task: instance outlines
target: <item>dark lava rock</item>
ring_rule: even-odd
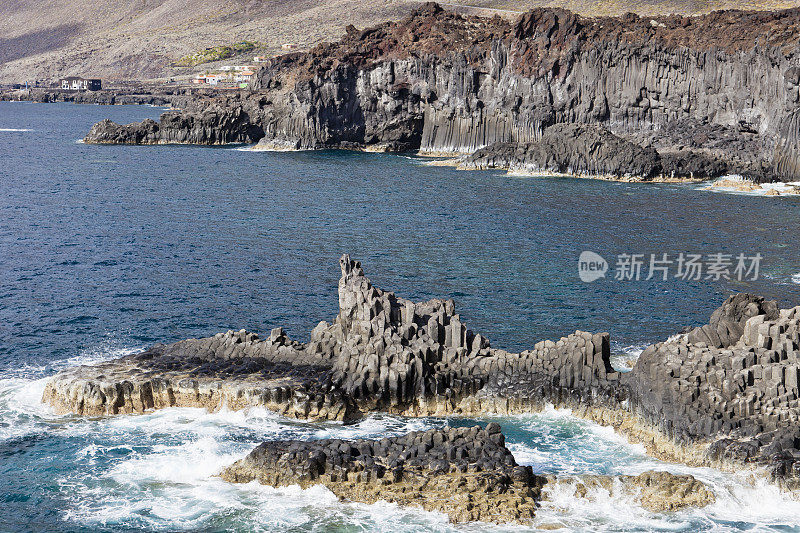
[[[485,431],[475,426],[470,428],[436,429],[376,440],[267,441],[258,446],[246,457],[223,470],[220,477],[231,482],[245,483],[255,480],[274,486],[323,484],[342,499],[371,503],[381,500],[416,506],[447,513],[454,522],[476,521],[528,523],[533,517],[545,478],[534,475],[530,466],[519,466],[503,443],[502,433]]]
[[[155,144],[159,142],[159,125],[151,119],[147,119],[139,123],[135,123],[126,125],[120,125],[108,119],[104,120],[95,124],[84,139],[84,142],[95,144]]]
[[[252,88],[234,97],[198,98],[196,104],[187,104],[180,118],[169,114],[160,124],[159,141],[196,143],[253,142],[263,137],[265,148],[411,150],[465,154],[502,142],[533,147],[520,153],[542,168],[598,174],[653,176],[658,173],[708,178],[730,171],[763,180],[800,180],[800,84],[796,62],[800,29],[800,8],[772,12],[720,11],[697,17],[663,16],[583,17],[561,9],[537,8],[514,21],[457,14],[429,4],[401,20],[359,30],[352,26],[339,42],[321,44],[304,53],[292,53],[271,60],[257,74]],[[617,136],[668,155],[659,161],[648,148],[639,149],[617,142],[620,155],[565,133],[542,148],[539,142],[548,127],[563,124],[597,124]],[[138,136],[109,137],[135,143]]]
[[[373,410],[414,416],[508,414],[536,411],[551,403],[612,426],[645,444],[653,455],[694,464],[734,466],[755,464],[770,468],[776,480],[791,488],[800,487],[800,307],[779,310],[776,302],[745,294],[731,296],[711,317],[708,324],[646,348],[630,372],[618,372],[610,365],[610,336],[578,331],[556,341],[540,341],[531,349],[515,353],[492,347],[487,338],[470,330],[457,314],[453,300],[434,299],[415,303],[373,286],[358,262],[345,255],[340,259],[339,312],[332,323],[320,322],[311,332],[308,344],[290,340],[281,328],[274,329],[266,339],[244,330],[154,347],[145,352],[94,365],[60,371],[47,383],[42,399],[60,411],[91,415],[140,412],[170,406],[240,409],[260,404],[292,418],[348,421]],[[402,453],[388,453],[393,443],[381,441],[387,450],[370,452],[387,460],[371,459],[404,480],[401,469],[420,468],[442,471],[453,465],[480,468],[497,466],[462,443],[436,432],[405,444]],[[505,439],[496,424],[490,424],[481,434],[482,444],[501,451]],[[341,449],[349,457],[369,456],[366,446]],[[497,462],[515,466],[512,457],[499,453]]]
[[[476,151],[462,162],[463,168],[502,168],[535,172],[547,172],[618,177],[634,177],[642,179],[650,179],[662,173],[661,159],[655,149],[642,147],[619,137],[597,125],[577,124],[556,124],[546,129],[540,141],[526,144],[498,143]]]

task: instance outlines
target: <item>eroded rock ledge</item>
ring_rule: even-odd
[[[276,487],[298,485],[304,488],[321,483],[343,500],[373,503],[380,500],[442,512],[456,523],[474,521],[505,523],[529,523],[534,516],[539,501],[544,498],[543,487],[565,483],[575,485],[575,497],[589,497],[593,488],[611,492],[620,491],[653,512],[673,511],[687,507],[702,507],[716,500],[713,493],[701,482],[691,476],[649,471],[636,476],[583,476],[576,478],[547,478],[534,474],[530,466],[519,466],[505,444],[505,439],[498,424],[490,423],[485,427],[436,429],[376,440],[267,441],[255,448],[249,455],[223,470],[221,477],[229,482],[246,483],[254,480]]]
[[[351,421],[373,410],[414,416],[507,414],[537,411],[550,403],[614,428],[643,444],[654,456],[695,465],[740,468],[746,465],[768,467],[771,477],[789,489],[800,489],[800,387],[800,307],[780,310],[775,302],[744,294],[730,297],[707,324],[647,348],[629,373],[617,372],[610,364],[609,334],[576,332],[557,341],[541,341],[531,349],[516,354],[492,347],[487,338],[468,329],[456,312],[454,301],[437,299],[415,303],[373,286],[358,263],[346,255],[340,259],[339,312],[333,323],[319,322],[306,344],[290,340],[279,327],[266,338],[243,331],[155,346],[148,351],[100,364],[61,371],[46,386],[43,399],[60,411],[92,415],[141,412],[167,406],[197,406],[213,409],[262,405],[290,417]]]
[[[480,149],[469,155],[457,158],[456,167],[467,170],[501,169],[519,173],[543,174],[555,173],[609,179],[643,180],[698,179],[725,175],[729,170],[729,164],[715,152],[706,149],[666,148],[659,152],[651,145],[643,146],[615,135],[599,125],[575,124],[557,124],[546,128],[540,140],[527,143],[495,143]],[[732,172],[737,167],[731,166]]]
[[[382,500],[446,513],[453,522],[483,521],[488,522],[526,522],[533,518],[542,487],[546,480],[533,474],[531,467],[519,466],[505,444],[499,425],[490,423],[484,431],[479,427],[413,432],[404,436],[370,440],[345,441],[336,439],[309,441],[268,441],[258,446],[245,458],[225,469],[220,476],[227,481],[245,483],[255,480],[273,486],[299,485],[304,488],[321,483],[342,499],[370,503]]]

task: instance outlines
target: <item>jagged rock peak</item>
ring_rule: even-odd
[[[569,10],[558,8],[536,8],[520,16],[514,28],[514,36],[518,39],[552,38],[554,34],[565,35],[577,35],[581,28],[580,17]]]
[[[712,315],[708,324],[695,328],[688,333],[687,342],[694,344],[704,342],[710,346],[725,348],[738,342],[742,336],[746,324],[749,319],[763,314],[766,321],[778,320],[779,316],[778,303],[774,300],[766,300],[762,297],[746,293],[741,293],[730,296]]]
[[[439,14],[443,12],[444,10],[438,3],[434,2],[426,2],[420,7],[412,12],[411,17],[419,17],[434,16]]]
[[[348,254],[343,254],[340,259],[340,263],[342,274],[342,280],[346,282],[348,280],[354,277],[363,277],[364,273],[359,261],[352,260]]]

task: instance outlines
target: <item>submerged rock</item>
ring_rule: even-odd
[[[351,440],[327,439],[312,441],[267,441],[258,446],[246,457],[223,470],[220,477],[234,483],[245,483],[255,480],[273,486],[299,485],[304,488],[317,484],[324,485],[341,499],[369,503],[381,500],[445,513],[454,522],[482,521],[487,522],[529,522],[533,517],[545,478],[533,474],[530,466],[519,466],[504,444],[504,437],[497,424],[489,424],[484,430],[479,427],[432,430],[376,440]]]
[[[701,508],[717,501],[714,493],[703,483],[691,475],[678,475],[663,471],[647,471],[635,476],[628,475],[612,476],[591,475],[574,477],[549,478],[542,497],[547,500],[547,490],[554,486],[567,484],[568,488],[574,486],[574,497],[579,498],[592,498],[595,491],[599,489],[611,496],[621,493],[631,497],[644,508],[653,512],[670,512],[690,508]]]

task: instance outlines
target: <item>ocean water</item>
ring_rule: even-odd
[[[485,525],[450,526],[442,515],[385,504],[367,505],[338,502],[327,490],[225,484],[214,474],[267,438],[377,437],[437,426],[485,423],[489,420],[413,419],[375,415],[353,426],[291,422],[263,410],[211,413],[196,409],[170,409],[145,415],[95,418],[56,415],[39,402],[46,378],[63,367],[112,358],[160,342],[242,328],[263,332],[280,325],[301,341],[319,320],[334,318],[337,308],[338,256],[346,251],[361,261],[374,283],[409,298],[453,297],[467,325],[490,338],[494,346],[517,350],[579,329],[611,332],[617,366],[626,368],[648,343],[663,339],[687,325],[701,324],[731,291],[749,291],[778,299],[783,306],[800,305],[800,198],[710,194],[695,185],[631,184],[564,178],[517,178],[498,172],[461,172],[411,156],[341,152],[263,153],[231,148],[90,146],[78,141],[94,122],[107,117],[123,123],[159,115],[157,108],[0,103],[0,400],[0,530],[117,531],[161,530],[336,531],[485,530]],[[713,486],[718,501],[707,509],[661,514],[648,513],[628,498],[598,491],[588,499],[575,499],[569,486],[559,485],[540,509],[535,525],[575,531],[800,531],[800,505],[748,473],[729,474],[658,462],[608,430],[552,409],[539,414],[499,419],[517,460],[552,475],[637,473],[651,468],[692,473]],[[613,265],[617,254],[762,254],[759,280],[615,280],[612,274],[588,284],[579,280],[577,259],[583,250],[597,252]]]

